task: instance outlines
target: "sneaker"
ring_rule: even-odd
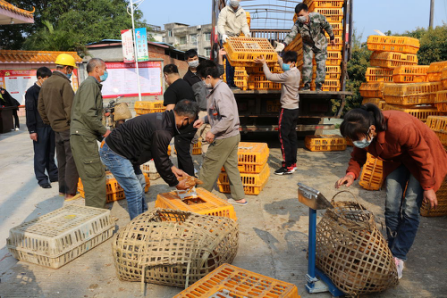
[[[291,168],[291,167],[282,167],[274,172],[276,173],[274,174],[279,175],[291,175],[293,172]]]
[[[293,164],[288,168],[291,169],[292,173],[296,171],[297,167],[296,163]]]
[[[301,90],[302,91],[310,91],[310,84],[308,83],[307,82]]]
[[[396,257],[394,257],[394,259],[397,270],[398,275],[398,279],[401,279],[403,274],[404,265],[404,261]]]
[[[321,83],[317,83],[316,86],[316,90],[317,92],[321,92],[322,90],[322,84]]]

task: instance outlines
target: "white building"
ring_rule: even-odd
[[[169,23],[164,25],[163,37],[162,41],[173,46],[177,49],[182,51],[186,51],[190,49],[196,49],[199,55],[205,57],[210,57],[211,49],[211,37],[212,25],[210,24],[194,26],[190,26],[186,24],[178,23]]]

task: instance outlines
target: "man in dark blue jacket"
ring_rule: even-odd
[[[55,154],[55,134],[50,125],[44,124],[37,108],[38,98],[42,83],[53,74],[50,69],[46,67],[42,67],[38,69],[36,74],[37,80],[34,85],[27,90],[25,97],[26,123],[30,134],[30,138],[33,140],[34,154],[34,172],[39,185],[43,188],[51,188],[51,184],[48,182],[58,182],[58,170],[54,160]],[[47,175],[45,172],[46,169]]]

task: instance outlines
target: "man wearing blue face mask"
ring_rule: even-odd
[[[281,145],[281,150],[283,158],[282,167],[275,171],[275,175],[290,175],[296,170],[297,156],[297,138],[296,129],[298,118],[298,112],[299,96],[298,92],[300,84],[301,74],[296,66],[297,58],[297,53],[293,51],[284,52],[283,59],[278,54],[278,63],[281,65],[284,72],[279,74],[275,74],[271,73],[264,57],[255,60],[255,62],[263,64],[263,70],[267,80],[282,84],[281,91],[281,96],[280,100],[281,104],[281,109],[279,117],[279,125],[278,129],[279,133],[279,138]]]
[[[104,82],[108,76],[106,64],[102,59],[94,58],[88,62],[87,66],[88,78],[80,85],[73,102],[73,106],[71,114],[70,142],[71,148],[78,172],[83,184],[85,193],[85,202],[86,206],[100,208],[104,208],[106,203],[106,179],[104,166],[101,162],[98,150],[99,150],[97,141],[101,141],[110,134],[110,130],[106,129],[102,123],[103,107],[103,100],[101,92],[102,87],[101,82]]]
[[[38,110],[44,124],[50,125],[55,133],[56,150],[58,170],[59,194],[67,199],[74,197],[77,191],[77,185],[79,177],[70,147],[70,129],[71,111],[74,95],[70,80],[74,68],[76,68],[76,61],[70,54],[60,54],[56,59],[56,71],[54,71],[52,76],[45,81],[41,88],[38,99]]]

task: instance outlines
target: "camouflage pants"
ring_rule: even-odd
[[[303,69],[302,67],[303,83],[305,84],[309,83],[310,84],[312,80],[313,66],[312,60],[315,53],[315,58],[317,65],[317,73],[315,83],[323,84],[325,81],[326,73],[326,69],[327,49],[325,48],[322,50],[316,48],[305,44],[303,44]]]

